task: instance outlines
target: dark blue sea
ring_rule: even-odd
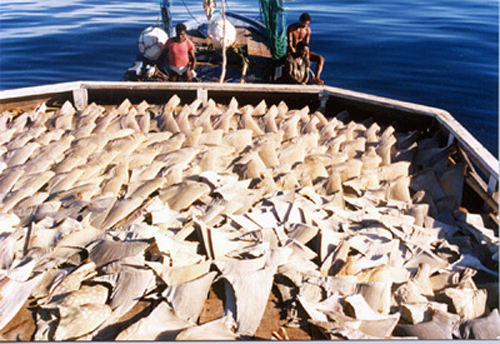
[[[313,31],[311,49],[327,58],[322,79],[329,85],[442,108],[450,112],[495,155],[498,155],[499,90],[498,86],[499,54],[499,2],[494,0],[296,0],[285,2],[287,24],[296,21],[302,12],[309,12],[312,17],[311,27]],[[118,81],[137,55],[137,38],[143,29],[159,20],[159,0],[38,0],[2,0],[0,4],[0,90],[79,80]],[[202,0],[175,0],[173,12],[179,22],[202,12]],[[260,17],[257,0],[226,0],[230,10],[239,11],[256,19]]]

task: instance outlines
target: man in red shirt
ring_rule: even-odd
[[[169,57],[169,72],[171,81],[178,81],[180,77],[183,81],[192,81],[192,71],[194,71],[196,66],[195,47],[191,40],[188,39],[186,35],[186,26],[181,23],[176,26],[176,36],[168,39],[164,46],[164,53],[168,53]]]

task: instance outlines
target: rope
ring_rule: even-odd
[[[273,60],[281,60],[286,54],[286,50],[287,46],[285,25],[284,12],[285,9],[281,6],[279,0],[260,0],[261,9],[265,20],[266,28],[268,35],[268,45],[270,49]]]
[[[188,13],[192,18],[193,19],[199,24],[201,24],[197,19],[191,12],[186,4],[184,0],[182,0],[183,3]]]

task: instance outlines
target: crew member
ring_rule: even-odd
[[[294,54],[297,50],[297,46],[299,42],[304,41],[309,47],[309,43],[311,35],[311,30],[309,24],[311,21],[311,16],[307,13],[303,13],[300,17],[298,22],[292,24],[288,26],[287,31],[287,41],[288,39],[287,52],[289,54]],[[313,52],[309,51],[309,58],[310,62],[315,62],[316,64],[315,76],[312,80],[317,84],[321,85],[325,83],[320,79],[324,63],[324,58],[320,55]]]
[[[168,53],[169,57],[169,61],[170,81],[178,81],[180,79],[184,81],[191,81],[193,72],[194,72],[196,66],[195,47],[191,40],[188,39],[186,35],[186,26],[181,23],[176,26],[176,36],[168,39],[164,46],[164,53]],[[160,60],[162,60],[164,56],[160,56]]]

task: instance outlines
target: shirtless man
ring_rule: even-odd
[[[287,29],[287,33],[288,47],[287,45],[288,54],[295,54],[298,42],[303,41],[309,45],[310,38],[311,34],[311,30],[309,26],[308,26],[311,21],[311,16],[307,13],[303,13],[300,17],[298,22],[291,24]],[[320,78],[324,63],[324,58],[320,55],[309,51],[309,60],[312,62],[316,62],[316,69],[315,76],[312,80],[317,84],[322,85],[324,82]]]

